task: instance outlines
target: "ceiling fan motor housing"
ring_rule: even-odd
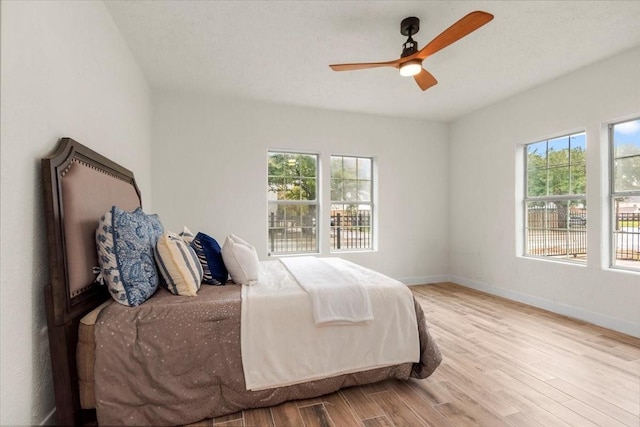
[[[416,17],[407,17],[401,21],[401,28],[400,30],[401,34],[408,37],[407,41],[403,45],[403,51],[401,57],[405,57],[417,52],[418,46],[416,42],[412,39],[412,35],[415,35],[419,30],[419,24],[420,20]]]
[[[405,36],[411,36],[417,34],[419,31],[420,22],[419,18],[415,17],[407,17],[401,21],[401,34]]]

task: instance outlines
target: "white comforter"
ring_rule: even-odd
[[[258,390],[294,384],[379,367],[419,361],[419,339],[412,293],[405,285],[384,275],[338,258],[322,258],[336,268],[356,276],[368,292],[374,319],[366,323],[343,325],[315,326],[309,297],[279,260],[261,262],[261,281],[251,286],[243,286],[242,293],[241,331],[242,358],[247,390]]]

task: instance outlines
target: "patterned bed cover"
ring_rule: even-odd
[[[316,397],[345,387],[376,382],[389,378],[406,379],[410,377],[424,378],[430,375],[440,363],[441,355],[426,326],[423,311],[414,299],[419,333],[421,358],[420,362],[391,366],[284,387],[258,391],[246,391],[243,374],[240,338],[241,287],[232,283],[225,286],[203,286],[196,297],[178,297],[161,288],[149,301],[135,308],[125,307],[119,304],[110,304],[99,313],[95,325],[81,325],[78,361],[83,407],[87,409],[95,404],[99,425],[170,425],[185,424],[232,413],[249,408],[273,406],[288,400]],[[95,347],[95,366],[91,361]]]

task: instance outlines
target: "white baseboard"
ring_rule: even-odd
[[[452,282],[477,290],[529,305],[549,311],[584,321],[629,335],[640,338],[640,324],[608,316],[600,313],[594,312],[581,308],[510,290],[502,288],[495,287],[491,285],[454,275],[450,276]]]
[[[40,424],[40,425],[45,426],[55,426],[56,422],[55,418],[56,408],[54,407],[51,411],[44,419]]]
[[[396,279],[399,281],[408,286],[426,284],[430,284],[450,281],[450,275],[437,275],[435,276],[414,277],[406,278],[402,278]]]

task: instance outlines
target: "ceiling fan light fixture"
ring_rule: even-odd
[[[403,76],[413,76],[419,74],[422,69],[421,61],[416,59],[416,60],[407,61],[400,66],[400,74]]]

